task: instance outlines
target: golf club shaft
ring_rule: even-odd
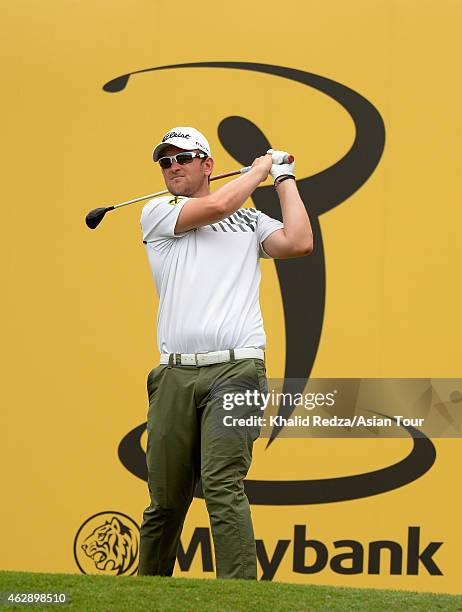
[[[168,190],[163,190],[158,192],[137,198],[127,201],[121,203],[113,206],[113,209],[119,208],[127,205],[141,201],[159,196],[170,193]],[[215,176],[210,179],[212,181],[237,175],[242,174],[249,171],[251,167],[245,167],[239,170],[234,171],[227,173]]]
[[[137,198],[112,206],[111,209],[115,209],[134,203],[166,194],[171,193],[167,190],[163,190],[158,192]],[[211,181],[230,177],[234,176],[248,172],[251,168],[251,166],[247,166],[235,171],[230,172],[211,177]],[[294,156],[289,154],[282,159],[283,163],[292,163],[294,160]]]

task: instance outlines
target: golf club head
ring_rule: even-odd
[[[107,211],[112,209],[112,207],[107,207],[103,208],[97,208],[91,211],[87,214],[85,219],[86,223],[89,228],[94,229],[99,225]]]

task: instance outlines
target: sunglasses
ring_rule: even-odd
[[[205,153],[191,152],[184,152],[171,156],[167,156],[159,158],[158,162],[161,168],[166,169],[170,168],[174,160],[180,165],[184,165],[192,162],[194,158],[204,158],[208,157]]]

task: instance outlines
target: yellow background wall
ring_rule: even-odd
[[[151,66],[200,61],[252,61],[296,68],[334,79],[365,96],[380,112],[387,128],[384,155],[374,174],[355,195],[321,217],[327,272],[325,319],[313,377],[461,377],[460,282],[462,213],[459,201],[461,88],[459,82],[461,4],[454,1],[294,1],[286,8],[276,1],[167,4],[153,1],[64,1],[39,3],[23,0],[2,6],[2,137],[3,385],[3,523],[6,528],[0,563],[3,569],[76,572],[72,548],[75,532],[87,517],[106,509],[118,509],[139,522],[148,500],[147,484],[131,475],[117,459],[120,438],[146,418],[146,375],[158,362],[155,325],[157,300],[139,229],[140,204],[111,213],[94,233],[83,224],[88,210],[163,189],[159,170],[150,161],[152,146],[173,125],[194,125],[208,136],[219,173],[239,167],[218,144],[217,125],[228,115],[240,115],[257,123],[275,146],[295,153],[297,176],[308,176],[329,166],[346,153],[354,140],[354,125],[345,111],[330,98],[301,85],[266,75],[225,70],[180,70],[138,75],[120,95],[103,93],[102,84],[119,75]],[[422,479],[393,492],[352,502],[298,507],[253,507],[256,534],[271,550],[278,538],[290,538],[294,524],[307,524],[309,536],[327,542],[343,538],[405,540],[408,525],[421,525],[423,539],[445,542],[435,556],[444,576],[431,578],[423,569],[419,576],[338,576],[328,570],[308,577],[292,572],[289,552],[282,563],[275,580],[459,592],[461,493],[454,480],[454,468],[460,461],[460,440],[436,440],[437,463]],[[277,441],[266,452],[264,440],[257,443],[250,477],[319,478],[365,471],[391,463],[408,453],[410,440],[354,441]],[[281,298],[273,261],[264,261],[261,298],[268,340],[268,375],[283,376],[285,340]],[[194,500],[184,530],[186,543],[195,527],[209,525],[203,500]],[[202,575],[197,558],[188,576]],[[300,288],[300,299],[310,299],[309,288]]]

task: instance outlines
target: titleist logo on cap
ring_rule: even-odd
[[[169,139],[172,138],[176,137],[177,138],[182,138],[189,139],[191,135],[173,131],[168,133],[163,137],[162,142],[164,142]]]

